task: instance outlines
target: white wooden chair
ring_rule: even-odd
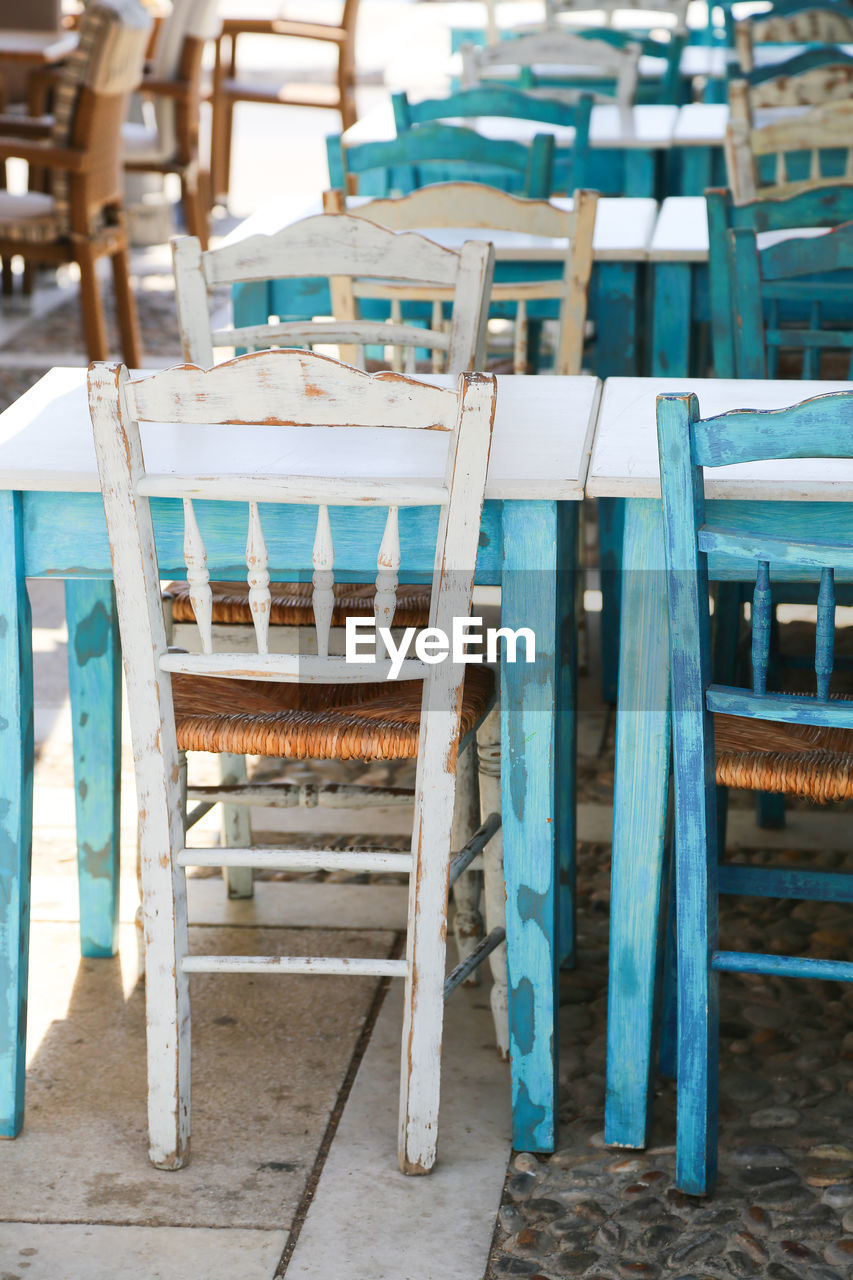
[[[176,1169],[188,1160],[190,1117],[190,973],[385,974],[406,977],[398,1160],[405,1173],[427,1173],[436,1157],[443,1000],[468,970],[504,940],[500,927],[445,981],[445,938],[449,881],[485,844],[500,820],[496,814],[451,865],[451,839],[458,757],[488,713],[495,692],[489,669],[462,665],[406,659],[398,681],[388,681],[389,659],[352,664],[328,654],[334,598],[334,552],[328,508],[389,507],[377,556],[375,618],[389,626],[394,615],[400,555],[399,507],[440,506],[429,625],[452,634],[452,618],[469,616],[496,394],[493,377],[463,373],[456,390],[438,389],[389,373],[372,376],[311,352],[280,350],[247,355],[205,371],[186,365],[134,381],[122,365],[93,365],[89,375],[89,399],[110,543],[126,674],[141,826],[141,856],[146,948],[150,1158],[159,1168]],[[185,867],[221,863],[222,848],[186,848],[181,787],[185,750],[245,750],[250,737],[256,749],[281,757],[418,757],[412,853],[232,848],[227,855],[233,864],[291,869],[335,867],[408,871],[410,888],[406,960],[194,955],[188,954]],[[233,424],[235,430],[256,424],[281,436],[281,448],[297,452],[304,429],[314,426],[439,432],[448,443],[444,481],[323,477],[253,474],[251,458],[239,474],[159,475],[146,472],[139,423]],[[312,555],[317,653],[269,653],[270,571],[276,567],[266,548],[259,503],[318,505]],[[207,553],[193,503],[210,499],[249,505],[246,561],[257,653],[214,652]],[[168,651],[150,503],[153,496],[184,500],[184,555],[204,653]],[[300,548],[282,549],[279,534],[273,545],[289,567]]]
[[[631,13],[631,24],[633,28],[635,13],[639,20],[636,24],[644,28],[663,25],[675,32],[684,34],[687,30],[686,16],[689,0],[545,0],[546,25],[553,26],[558,24],[561,14],[571,19],[577,14],[604,13],[604,25],[614,27],[614,13]],[[666,19],[662,25],[661,18]]]
[[[271,236],[260,236],[205,252],[194,237],[174,241],[173,250],[179,320],[185,359],[206,368],[214,363],[214,347],[265,349],[275,345],[335,345],[353,362],[363,363],[366,344],[387,347],[394,366],[404,350],[408,372],[414,372],[415,347],[431,348],[453,375],[482,366],[493,260],[491,246],[480,241],[462,245],[458,251],[443,248],[416,234],[401,235],[359,217],[323,215],[292,225]],[[214,329],[208,291],[217,287],[273,278],[292,279],[330,274],[335,320],[264,324],[240,329]],[[304,630],[314,630],[310,591],[305,583],[272,583],[271,650],[285,651],[307,641]],[[234,583],[212,583],[212,620],[218,640],[237,650],[254,643],[247,590]],[[454,934],[461,960],[474,951],[485,931],[480,906],[482,874],[479,862],[455,882]],[[166,608],[175,645],[197,649],[199,638],[186,583],[173,583],[169,589]],[[374,603],[373,585],[340,584],[331,640],[333,649],[343,649],[342,613],[372,614]],[[484,801],[492,804],[499,781],[499,716],[494,714],[479,733]],[[311,806],[319,802],[372,811],[377,800],[360,789],[337,788],[324,793],[305,786],[288,792],[290,802]],[[505,952],[503,948],[491,958],[495,982],[492,999],[499,1052],[506,1057],[508,1046]],[[396,616],[400,626],[427,626],[430,606],[430,587],[407,587],[399,593]],[[226,846],[246,847],[251,841],[250,812],[246,805],[223,805],[223,839]],[[434,300],[433,329],[404,325],[399,317],[402,298]],[[475,765],[466,760],[459,819],[463,825],[477,808],[478,779]],[[390,297],[393,318],[389,324],[357,318],[360,297]],[[223,868],[230,898],[251,897],[254,871],[248,866]],[[244,756],[220,753],[221,784],[231,786],[248,782]],[[411,805],[408,793],[388,790],[383,805]],[[449,330],[440,319],[443,298],[453,303]]]
[[[516,305],[514,328],[514,373],[527,373],[527,307],[533,302],[559,300],[560,312],[553,373],[564,375],[581,374],[584,337],[593,251],[593,237],[598,197],[596,192],[576,190],[570,212],[547,201],[521,198],[482,184],[461,182],[433,184],[401,197],[375,200],[352,206],[349,212],[398,231],[420,229],[429,234],[434,230],[459,229],[460,238],[469,230],[486,228],[541,240],[566,240],[566,249],[562,278],[551,281],[521,279],[491,284],[491,303]],[[346,206],[346,195],[338,189],[324,193],[324,208],[329,212],[342,212]]]
[[[786,198],[821,185],[831,186],[853,181],[853,101],[831,101],[799,115],[789,117],[760,128],[754,128],[745,83],[737,80],[730,85],[731,112],[725,140],[725,149],[728,183],[736,203],[747,203],[759,197]],[[822,154],[847,150],[843,175],[825,173],[822,163]],[[771,182],[761,179],[760,162],[766,156],[775,156],[774,176]],[[804,152],[809,155],[809,171],[807,177],[800,177]],[[791,176],[788,157],[794,157],[795,171]]]
[[[574,82],[574,87],[563,89],[548,83],[548,97],[574,100],[583,92],[583,79],[612,79],[615,83],[615,95],[595,95],[599,101],[615,101],[620,108],[627,110],[634,105],[639,75],[640,45],[631,43],[619,48],[603,40],[588,39],[564,29],[550,29],[505,39],[485,47],[466,45],[462,48],[462,88],[472,88],[495,78],[504,78],[508,75],[540,74],[565,76]]]
[[[188,230],[207,243],[209,202],[207,191],[202,189],[199,154],[199,117],[201,98],[202,59],[207,42],[217,37],[220,29],[219,0],[172,0],[172,10],[159,31],[154,59],[142,83],[142,121],[126,120],[122,132],[125,168],[132,173],[176,173],[180,178],[185,220]]]
[[[806,8],[805,2],[802,8],[789,12],[771,12],[739,20],[734,23],[735,47],[740,67],[745,73],[754,70],[754,46],[758,44],[844,44],[853,42],[853,16],[834,6],[821,7],[818,2]]]

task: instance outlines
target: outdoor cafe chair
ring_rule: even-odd
[[[125,121],[122,130],[125,170],[139,173],[177,174],[180,179],[185,222],[189,232],[207,244],[209,203],[206,192],[202,190],[202,176],[199,158],[199,117],[202,92],[201,87],[202,60],[207,42],[217,35],[221,25],[218,0],[173,0],[172,10],[159,29],[154,59],[140,86],[143,97],[143,119]]]
[[[79,268],[82,317],[88,357],[93,360],[105,359],[109,351],[96,267],[99,257],[111,258],[123,354],[129,365],[139,366],[141,357],[136,308],[129,280],[128,241],[122,201],[121,128],[130,94],[141,80],[151,18],[139,0],[94,0],[80,17],[78,45],[63,67],[55,91],[52,117],[0,117],[0,162],[16,156],[49,176],[50,193],[33,190],[19,196],[0,190],[0,256],[5,261],[18,254],[30,263],[76,262]]]
[[[820,804],[853,797],[853,702],[832,696],[836,572],[849,579],[853,561],[851,546],[822,538],[811,517],[798,523],[790,504],[765,504],[760,518],[727,510],[721,520],[705,503],[705,487],[715,468],[762,459],[853,458],[853,393],[833,393],[775,411],[739,410],[702,421],[695,395],[658,396],[657,415],[669,609],[674,778],[674,830],[677,960],[677,1187],[691,1195],[713,1190],[717,1159],[718,973],[729,972],[853,981],[853,964],[845,961],[720,950],[718,935],[718,892],[840,902],[853,901],[850,876],[801,868],[718,864],[717,787],[721,786],[798,796]],[[752,601],[752,689],[712,683],[708,556],[717,558],[717,573],[726,565],[756,565]],[[774,691],[769,677],[773,582],[788,577],[818,583],[814,694],[802,695]]]
[[[853,8],[848,4],[837,4],[827,0],[778,0],[770,10],[737,20],[734,25],[735,45],[740,69],[744,72],[751,72],[755,67],[754,51],[755,45],[812,45],[853,43]]]
[[[743,118],[754,111],[801,106],[816,106],[835,100],[849,100],[853,91],[853,57],[838,45],[823,45],[798,52],[781,62],[770,63],[747,72],[738,72],[729,83],[729,101],[732,115]],[[735,85],[739,86],[734,97],[732,90]]]
[[[737,204],[743,204],[758,198],[789,197],[801,192],[853,181],[853,101],[834,100],[759,128],[754,127],[745,96],[746,92],[743,81],[730,84],[731,113],[724,143],[728,183]]]
[[[328,652],[334,606],[335,542],[347,540],[333,531],[348,508],[366,543],[357,554],[376,559],[376,621],[390,626],[394,616],[401,555],[399,508],[439,507],[429,625],[451,635],[454,617],[469,616],[496,395],[493,376],[463,373],[455,389],[436,388],[392,373],[370,375],[309,351],[277,350],[249,354],[206,370],[186,365],[134,381],[123,366],[96,364],[89,372],[90,406],[113,565],[140,811],[141,871],[145,930],[150,1159],[159,1168],[176,1169],[188,1160],[190,1121],[190,975],[198,973],[342,974],[405,977],[398,1155],[403,1173],[428,1173],[436,1158],[443,1006],[452,989],[505,938],[498,926],[463,966],[444,977],[449,882],[481,850],[501,821],[497,813],[451,862],[458,763],[494,700],[494,679],[488,667],[406,658],[398,680],[388,680],[391,663],[381,646],[375,662],[349,662]],[[281,759],[418,760],[411,851],[186,848],[181,782],[186,750],[259,754]],[[218,865],[225,860],[237,865],[295,870],[340,868],[410,875],[406,958],[192,955],[188,953],[185,868]],[[428,431],[448,444],[443,481],[372,479],[334,472],[334,458],[321,479],[281,473],[213,474],[200,457],[196,474],[155,475],[146,471],[139,424],[160,422],[234,425],[235,458],[248,427],[262,426],[264,438],[292,451],[307,427]],[[206,543],[205,499],[248,504],[246,571],[257,652],[215,649]],[[152,497],[183,505],[183,552],[203,653],[168,650],[150,505]],[[312,572],[316,652],[270,653],[271,571],[300,564]],[[265,542],[262,511],[281,503],[293,504],[293,519]]]
[[[570,211],[543,200],[528,200],[482,184],[461,182],[429,185],[405,196],[375,200],[353,207],[350,212],[398,231],[418,229],[459,229],[462,236],[467,229],[498,230],[536,238],[566,240],[566,252],[559,277],[544,279],[538,264],[514,263],[510,272],[491,284],[490,313],[512,316],[514,331],[514,373],[528,373],[528,320],[544,307],[557,308],[558,328],[552,372],[571,376],[581,373],[593,250],[593,239],[598,193],[576,190]],[[344,192],[335,189],[324,194],[324,207],[329,211],[342,211],[347,207]]]

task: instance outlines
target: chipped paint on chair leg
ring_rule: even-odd
[[[500,706],[497,702],[477,731],[480,807],[481,820],[485,821],[490,813],[501,813],[501,755]],[[483,850],[484,901],[487,933],[498,927],[505,927],[506,915],[506,892],[504,878],[503,842],[502,831],[498,830]],[[509,1055],[509,1029],[506,944],[502,944],[493,951],[489,957],[492,982],[490,1000],[498,1052],[505,1061]]]
[[[68,636],[68,665],[73,739],[80,909],[81,955],[91,957],[107,957],[116,954],[118,943],[121,747],[121,671],[118,626],[113,589],[110,581],[69,579],[64,583]]]
[[[480,907],[483,876],[481,870],[470,868],[458,877],[453,886],[454,918],[453,926],[459,962],[472,954],[483,937],[484,927]],[[452,831],[452,847],[455,854],[465,845],[479,825],[479,798],[477,785],[476,746],[472,741],[458,759],[457,778]],[[480,969],[476,967],[462,985],[477,987],[480,983]]]
[[[34,742],[31,615],[24,574],[21,494],[0,492],[0,544],[3,548],[0,593],[0,816],[0,1137],[14,1138],[22,1127],[24,1115],[26,1030]]]
[[[224,846],[234,848],[249,848],[252,842],[250,811],[247,806],[222,804],[222,837]],[[227,886],[227,891],[229,899],[244,899],[253,897],[253,868],[222,867],[223,877]],[[220,753],[219,758],[220,781],[222,785],[241,785],[248,781],[245,757],[230,753]]]

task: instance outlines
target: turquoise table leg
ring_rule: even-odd
[[[573,786],[573,761],[558,760],[557,747],[566,745],[562,733],[557,735],[555,709],[565,691],[559,676],[558,613],[559,516],[556,502],[510,502],[503,505],[502,626],[532,628],[536,639],[536,663],[507,662],[505,648],[501,669],[502,800],[506,895],[509,1009],[513,1107],[513,1146],[520,1150],[547,1151],[554,1148],[556,1127],[558,1016],[558,857],[556,785]]]
[[[601,657],[602,699],[609,704],[616,703],[619,659],[619,635],[621,600],[621,583],[625,504],[622,498],[601,498],[597,500],[599,537],[599,567],[602,598],[601,625]]]
[[[709,146],[681,147],[682,172],[681,177],[681,194],[687,196],[702,196],[707,188],[713,185],[713,149]]]
[[[659,501],[631,499],[627,501],[623,561],[621,640],[616,740],[607,1039],[607,1091],[604,1140],[610,1144],[637,1148],[645,1146],[650,1090],[667,796],[670,755],[669,641],[661,507]]]
[[[26,1027],[34,748],[31,614],[24,573],[21,494],[0,492],[0,546],[3,550],[0,578],[0,1137],[15,1138],[24,1122]]]
[[[659,153],[649,148],[633,148],[625,150],[625,195],[631,197],[639,197],[656,198],[658,194],[656,187],[656,171]]]
[[[600,378],[615,376],[633,376],[637,374],[637,320],[640,305],[638,264],[631,262],[602,262],[597,264],[598,284],[598,315],[595,365],[593,372]]]
[[[657,262],[654,271],[654,294],[652,336],[653,346],[651,364],[652,376],[687,376],[690,369],[690,342],[692,319],[692,264],[685,262]]]
[[[113,587],[109,580],[67,579],[66,584],[66,617],[68,629],[68,662],[73,738],[81,944],[81,955],[89,957],[107,957],[116,954],[118,939],[120,831],[121,713],[120,645]]]
[[[577,595],[578,532],[580,507],[578,503],[559,503],[557,510],[557,605],[559,698],[557,704],[556,747],[556,820],[559,866],[559,900],[558,915],[559,963],[562,968],[573,968],[576,961],[576,779],[575,762],[577,758],[577,622],[575,614]]]

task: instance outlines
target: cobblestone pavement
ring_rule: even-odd
[[[674,1189],[675,1085],[657,1080],[651,1145],[641,1153],[603,1146],[610,845],[586,844],[579,851],[579,955],[577,968],[562,979],[559,1149],[549,1158],[520,1153],[511,1161],[486,1280],[507,1276],[539,1278],[702,1280],[759,1276],[774,1280],[853,1280],[853,986],[726,974],[721,979],[720,1174],[716,1193],[706,1200],[687,1196]],[[849,946],[850,908],[828,904],[728,898],[722,909],[722,946],[824,957],[845,955]],[[612,727],[604,755],[579,762],[581,800],[602,802],[612,791]],[[802,864],[803,854],[793,851],[771,854],[760,850],[743,855],[753,861]],[[841,853],[809,854],[809,866],[851,870]]]

